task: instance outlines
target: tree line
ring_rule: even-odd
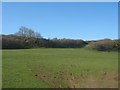
[[[40,33],[36,32],[33,31],[33,30],[22,26],[17,33],[8,35],[1,35],[0,36],[2,36],[2,39],[0,39],[2,43],[2,49],[20,49],[37,48],[42,48],[40,47],[49,48],[81,48],[83,47],[92,49],[102,51],[114,51],[112,50],[116,51],[119,50],[120,46],[120,40],[116,40],[106,39],[94,41],[86,41],[79,39],[76,40],[72,39],[64,39],[66,38],[60,39],[55,38],[53,39],[46,39],[42,37]]]

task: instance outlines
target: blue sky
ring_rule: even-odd
[[[5,34],[12,34],[17,32],[21,26],[25,26],[34,30],[35,31],[39,32],[45,38],[71,38],[75,39],[92,40],[100,39],[109,38],[113,39],[118,38],[118,3],[116,2],[101,2],[103,3],[97,2],[84,2],[74,3],[76,2],[56,3],[52,2],[48,3],[38,2],[40,3],[30,2],[11,2],[5,3],[5,1],[2,5],[2,10],[3,8],[2,15],[2,24],[3,28],[2,33]]]

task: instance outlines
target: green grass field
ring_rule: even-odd
[[[107,52],[95,51],[84,49],[78,49],[80,48],[72,49],[57,49],[45,48],[41,48],[39,49],[30,49],[10,50],[3,50],[3,62],[2,60],[3,66],[3,78],[2,85],[3,83],[3,88],[53,88],[57,87],[62,88],[78,88],[76,87],[83,88],[92,88],[90,87],[107,88],[105,87],[111,88],[118,87],[118,56],[117,52]]]

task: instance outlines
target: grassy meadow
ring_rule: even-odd
[[[105,52],[89,50],[84,48],[80,49],[81,48],[64,48],[62,49],[58,48],[52,49],[54,48],[40,48],[36,49],[25,49],[7,50],[3,50],[2,53],[3,58],[2,62],[3,76],[3,80],[2,82],[3,88],[59,88],[93,88],[104,88],[108,87],[109,88],[113,88],[118,87],[118,53],[116,52]]]

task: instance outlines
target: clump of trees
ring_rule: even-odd
[[[13,35],[2,35],[2,48],[5,49],[19,49],[26,48],[24,46],[24,42],[21,37],[20,37]]]
[[[2,48],[5,49],[14,49],[29,48],[43,47],[50,48],[77,48],[84,47],[86,44],[86,42],[82,40],[65,39],[46,39],[42,37],[40,33],[36,32],[33,31],[33,30],[22,26],[17,33],[16,33],[12,35],[2,35],[2,46],[3,44]]]
[[[22,26],[17,33],[9,35],[2,35],[2,48],[5,49],[18,49],[27,48],[31,48],[37,46],[36,43],[38,40],[39,39],[43,37],[37,32],[34,32],[33,30]]]
[[[35,32],[31,29],[27,28],[23,26],[22,26],[17,33],[9,35],[1,35],[0,36],[2,36],[2,39],[0,39],[2,42],[2,49],[16,49],[33,48],[41,47],[50,48],[80,48],[85,47],[100,51],[113,51],[113,50],[115,51],[120,50],[120,40],[114,40],[106,39],[94,41],[85,41],[78,39],[80,40],[68,39],[64,39],[66,38],[60,39],[55,38],[53,39],[46,39],[42,37],[40,33],[36,32]]]
[[[119,46],[120,43],[119,40],[114,40],[106,39],[102,39],[104,40],[93,41],[92,43],[92,41],[85,47],[89,48],[100,51],[109,51],[107,52],[111,51],[114,51],[119,50],[120,46],[119,48],[120,44]]]
[[[79,48],[84,47],[87,43],[85,41],[78,39],[80,40],[68,39],[64,39],[66,38],[62,39],[52,39],[51,42],[53,43],[53,47],[58,48]]]
[[[24,38],[42,38],[41,34],[37,32],[35,32],[31,29],[27,28],[23,26],[22,26],[17,33],[15,33],[16,36],[20,36]]]

